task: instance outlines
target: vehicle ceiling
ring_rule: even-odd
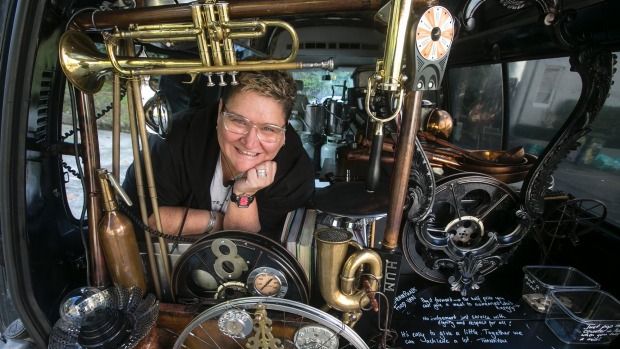
[[[457,24],[457,37],[451,52],[449,64],[455,66],[521,60],[566,55],[569,49],[580,45],[596,43],[609,46],[614,50],[620,49],[620,28],[616,16],[620,2],[611,0],[569,0],[559,1],[560,15],[553,25],[544,25],[543,5],[557,2],[549,0],[524,1],[518,0],[485,1],[439,0],[438,4],[445,7],[459,20]],[[292,16],[281,16],[282,20],[289,22],[298,31],[302,45],[299,52],[299,60],[305,61],[336,57],[336,64],[351,66],[373,64],[376,57],[382,56],[385,25],[374,20],[376,11],[361,11],[344,13],[299,14]],[[304,41],[336,40],[345,41],[348,35],[350,42],[363,40],[368,50],[318,50],[314,45],[308,49],[303,45]],[[273,54],[278,44],[269,39],[278,35],[268,35],[264,38],[241,44],[262,55]],[[52,2],[68,14],[82,7],[101,6],[101,1],[89,0],[58,0]],[[476,25],[468,31],[463,25],[463,14],[468,5],[480,3],[473,16]],[[523,3],[524,7],[519,10],[512,10],[501,4]],[[167,0],[138,0],[138,3],[174,3]],[[230,4],[252,1],[244,0],[228,0]]]

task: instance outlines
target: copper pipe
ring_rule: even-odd
[[[155,185],[155,176],[153,172],[151,158],[146,129],[144,111],[141,103],[138,105],[137,101],[141,101],[141,95],[139,81],[138,79],[131,79],[132,91],[138,127],[139,136],[141,140],[142,148],[142,154],[144,162],[144,173],[146,177],[146,186],[150,198],[154,216],[156,221],[156,227],[159,232],[163,231],[159,214],[156,190]],[[166,241],[160,237],[158,239],[164,273],[169,285],[171,281],[171,266]],[[174,302],[175,296],[170,288],[172,299]]]
[[[146,204],[144,190],[141,159],[139,155],[140,144],[138,134],[138,130],[136,118],[136,112],[134,107],[131,89],[131,84],[126,85],[128,97],[127,96],[128,115],[130,127],[130,132],[133,156],[134,160],[134,173],[136,182],[137,192],[139,202],[138,207],[139,207],[142,221],[145,225],[148,225],[148,214],[146,208]],[[146,245],[147,255],[151,277],[157,298],[162,300],[161,282],[157,262],[155,256],[151,237],[149,232],[144,231],[144,239]],[[130,43],[125,46],[127,47],[119,46],[119,53],[123,54],[127,51],[134,53],[134,48]],[[115,73],[115,77],[119,76]],[[120,97],[119,104],[120,106]]]
[[[359,152],[350,152],[345,155],[346,160],[357,161],[369,161],[370,158],[370,154],[366,152],[363,153]],[[390,164],[394,163],[394,157],[392,156],[387,156],[383,155],[382,157],[381,155],[381,162],[384,164]]]
[[[120,143],[121,121],[121,110],[120,106],[121,98],[121,82],[119,74],[113,74],[113,123],[112,146],[112,174],[116,180],[120,182]]]
[[[230,0],[229,5],[229,16],[233,19],[261,16],[269,17],[285,15],[342,12],[377,11],[381,6],[382,0],[349,0],[345,1],[323,0],[294,0],[278,1],[268,0],[238,1]],[[150,24],[173,23],[191,21],[191,7],[185,4],[131,9],[125,10],[85,12],[76,17],[75,22],[81,30],[92,29],[111,29],[115,27],[125,29],[131,24],[138,24],[143,25]]]
[[[448,165],[459,168],[463,165],[451,158],[441,155],[435,154],[424,149],[430,163],[434,165]],[[368,153],[354,152],[350,152],[345,155],[345,160],[356,161],[369,161],[370,156]],[[393,156],[387,156],[383,155],[381,158],[381,162],[384,164],[392,164],[396,161]]]
[[[93,95],[84,93],[75,88],[78,120],[83,157],[84,173],[84,184],[87,196],[86,200],[88,217],[89,267],[90,281],[90,285],[96,287],[104,287],[109,285],[110,281],[103,253],[98,234],[98,223],[101,216],[100,195],[96,170],[100,165],[99,149]]]
[[[144,172],[146,179],[146,186],[151,202],[151,204],[156,223],[156,227],[159,232],[163,231],[160,218],[155,182],[155,176],[153,172],[151,157],[147,134],[144,111],[142,104],[142,100],[140,86],[140,82],[138,78],[133,78],[128,81],[131,86],[131,90],[136,117],[138,134],[142,145],[142,159],[144,162]],[[160,250],[160,255],[162,259],[162,264],[165,276],[166,284],[171,285],[172,275],[169,255],[166,241],[160,237],[158,239]],[[135,55],[133,43],[127,43],[127,53],[131,56]],[[170,288],[170,294],[173,301],[175,300],[175,296],[172,292],[172,288]]]
[[[427,157],[429,161],[429,162],[450,165],[455,167],[459,167],[460,163],[456,161],[452,158],[444,156],[445,155],[435,154],[431,152],[427,151],[426,152]]]
[[[132,98],[127,98],[129,117],[129,122],[132,147],[134,161],[133,165],[138,199],[138,204],[142,221],[146,225],[148,225],[148,214],[146,208],[146,201],[144,191],[143,175],[142,166],[139,150],[139,143],[138,130],[135,111]],[[162,299],[161,282],[153,247],[151,236],[148,231],[144,231],[144,235],[147,252],[147,256],[149,263],[149,267],[156,295],[158,299]],[[127,92],[130,97],[132,94],[132,87],[129,83],[127,87]]]
[[[383,152],[387,152],[394,153],[395,149],[395,147],[394,142],[393,144],[390,138],[384,140],[384,142],[382,146],[382,150]],[[372,144],[372,139],[363,138],[361,142],[361,145],[365,147],[370,147]]]
[[[403,189],[408,187],[409,177],[415,149],[415,141],[416,131],[418,128],[421,109],[422,91],[416,91],[407,93],[405,101],[401,132],[400,131],[394,167],[391,180],[390,192],[390,203],[388,209],[387,219],[383,243],[383,248],[389,250],[393,250],[397,247],[403,213],[404,204],[407,191]]]

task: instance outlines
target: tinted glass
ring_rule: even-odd
[[[295,79],[303,82],[301,86],[298,86],[298,93],[305,95],[310,103],[323,102],[326,98],[330,98],[338,100],[344,98],[343,92],[345,87],[353,87],[353,80],[350,78],[355,68],[345,68],[336,68],[333,72],[327,74],[322,70],[300,71],[292,71],[291,74]]]
[[[568,117],[575,105],[581,91],[581,81],[578,75],[570,70],[568,58],[552,59],[512,63],[508,64],[510,104],[509,147],[524,146],[527,152],[539,155],[555,133]]]
[[[450,96],[450,109],[454,122],[454,127],[452,137],[452,142],[462,147],[470,149],[501,149],[503,116],[502,75],[501,65],[494,65],[458,68],[449,71],[449,83],[451,87]]]
[[[97,118],[97,128],[100,156],[100,166],[112,172],[112,84],[107,80],[101,91],[94,95]],[[82,183],[78,176],[78,168],[74,155],[63,155],[63,165],[67,203],[74,217],[80,218],[84,203],[84,195]],[[126,171],[133,160],[127,108],[127,96],[121,100],[121,136],[120,153],[120,183],[124,180]],[[70,95],[66,86],[63,107],[62,132],[63,142],[73,143],[75,139],[73,132]],[[148,91],[143,88],[145,99]]]
[[[576,104],[581,92],[581,80],[577,73],[571,72],[568,58],[542,60],[512,63],[508,65],[510,80],[510,129],[509,146],[523,145],[529,153],[540,154],[553,136],[567,119]],[[620,132],[620,88],[617,84],[612,86],[609,96],[599,114],[591,125],[592,131],[580,140],[581,146],[570,153],[554,173],[555,189],[569,193],[578,199],[599,200],[607,206],[607,221],[620,227],[620,140],[618,136]],[[617,72],[613,79],[617,81],[620,76]]]

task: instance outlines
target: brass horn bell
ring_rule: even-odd
[[[59,52],[61,65],[65,74],[72,83],[84,92],[95,93],[102,87],[102,77],[113,70],[122,76],[190,74],[193,78],[199,73],[207,76],[209,86],[213,86],[212,74],[219,76],[219,86],[225,86],[224,75],[229,73],[233,86],[236,82],[236,74],[240,71],[269,70],[284,70],[314,68],[333,70],[333,59],[315,63],[294,62],[299,48],[299,39],[293,27],[284,21],[274,20],[246,21],[229,21],[228,3],[191,4],[192,23],[170,23],[155,25],[135,25],[126,30],[116,30],[111,33],[103,32],[106,55],[101,54],[89,37],[78,31],[66,31],[61,38]],[[265,35],[268,27],[276,27],[289,33],[292,41],[290,55],[281,59],[269,59],[253,61],[237,61],[233,40],[258,38]],[[137,41],[143,43],[155,43],[192,42],[196,44],[199,59],[184,59],[129,57],[117,57],[116,50],[121,40]]]
[[[104,81],[103,77],[108,73],[112,72],[113,68],[111,63],[104,54],[100,53],[92,40],[85,34],[79,31],[68,31],[61,36],[59,47],[59,57],[61,66],[68,80],[76,87],[80,90],[87,93],[94,93],[99,91],[103,85]]]
[[[367,292],[357,287],[358,277],[361,268],[366,264],[369,268],[368,272],[371,276],[370,283],[370,292],[377,291],[382,277],[382,260],[378,253],[370,249],[363,249],[356,243],[352,241],[352,233],[346,230],[333,228],[319,229],[315,235],[317,243],[317,272],[320,291],[323,298],[330,307],[343,312],[343,322],[351,327],[360,319],[362,308],[369,304],[370,298]],[[347,258],[349,245],[359,249]]]

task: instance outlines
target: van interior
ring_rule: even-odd
[[[0,3],[0,339],[0,348],[450,348],[613,348],[620,344],[620,286],[617,275],[620,245],[620,95],[617,54],[620,50],[619,2],[611,0],[347,0],[234,0],[224,1],[149,0],[5,0]],[[315,194],[309,202],[289,213],[273,239],[240,231],[221,231],[190,240],[146,228],[144,216],[132,215],[123,201],[121,183],[134,159],[144,159],[149,137],[165,139],[178,112],[214,103],[234,80],[238,70],[287,70],[297,83],[297,95],[287,123],[298,135],[314,168]],[[138,245],[134,270],[123,251],[114,262],[102,257],[100,224],[107,200],[115,201],[114,212],[127,217],[124,227]],[[125,287],[109,277],[114,267],[145,279],[141,287]],[[157,177],[144,161],[144,176],[145,206]]]

